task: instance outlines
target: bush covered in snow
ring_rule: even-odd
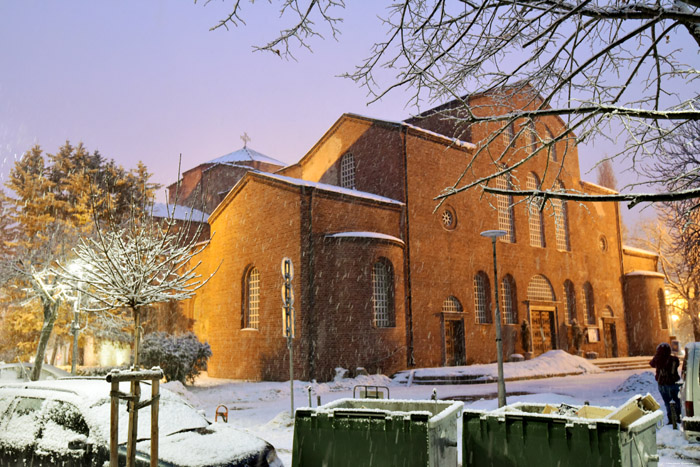
[[[193,333],[189,333],[179,336],[175,336],[160,332],[144,335],[142,343],[140,358],[143,366],[148,367],[158,366],[163,370],[166,381],[178,381],[184,384],[187,381],[192,382],[199,373],[207,369],[207,362],[212,353],[208,343],[201,343]]]

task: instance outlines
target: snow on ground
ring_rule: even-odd
[[[545,377],[573,374],[596,373],[602,373],[601,369],[584,358],[572,355],[562,350],[552,350],[534,359],[520,362],[504,362],[504,376],[506,380],[520,378]],[[404,382],[412,377],[448,377],[471,376],[480,377],[475,379],[490,380],[497,378],[497,367],[493,364],[479,364],[466,366],[430,368],[412,370],[399,373],[394,380]]]
[[[650,393],[663,406],[652,371],[634,370],[609,373],[603,373],[584,359],[555,351],[526,362],[508,364],[510,371],[522,378],[530,378],[534,375],[570,373],[569,369],[577,367],[581,375],[507,382],[508,403],[521,402],[543,402],[554,404],[582,405],[587,401],[592,405],[607,407],[621,405],[634,395]],[[204,410],[208,418],[214,420],[216,408],[219,404],[227,405],[229,412],[229,423],[261,437],[275,446],[281,459],[287,466],[291,465],[291,454],[293,438],[293,420],[290,416],[290,382],[249,382],[211,378],[204,374],[198,378],[193,386],[184,386],[179,383],[166,383],[166,387],[184,396],[195,406]],[[440,399],[458,399],[464,401],[465,409],[492,410],[497,408],[497,388],[495,383],[463,385],[408,385],[398,382],[403,376],[394,380],[382,375],[373,375],[322,383],[294,381],[294,395],[295,407],[309,406],[309,388],[311,388],[312,406],[316,407],[316,397],[321,396],[321,405],[337,399],[351,397],[354,385],[371,385],[388,386],[391,399],[404,399],[425,400],[430,398],[435,388]],[[680,430],[675,431],[669,426],[663,426],[657,432],[657,442],[661,459],[659,466],[700,465],[700,445],[688,443]],[[443,374],[458,371],[469,371],[473,374],[495,374],[495,364],[429,370]],[[458,448],[461,456],[461,443]]]

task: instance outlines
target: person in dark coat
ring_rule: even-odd
[[[650,366],[656,369],[656,373],[655,378],[658,384],[658,388],[664,402],[668,419],[668,423],[672,423],[671,416],[671,407],[670,403],[673,399],[675,405],[676,419],[679,423],[681,412],[681,404],[678,396],[679,392],[679,387],[676,383],[681,379],[678,373],[680,362],[678,358],[672,354],[671,348],[668,343],[662,343],[657,346],[656,352],[653,358],[650,362]]]

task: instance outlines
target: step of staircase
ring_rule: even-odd
[[[653,370],[649,365],[649,361],[651,360],[652,356],[642,356],[640,357],[630,357],[610,358],[596,359],[590,360],[590,362],[606,372],[623,371],[627,370],[646,369]]]

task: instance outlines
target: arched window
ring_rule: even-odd
[[[498,194],[497,196],[498,219],[499,229],[506,231],[506,235],[499,237],[503,242],[515,243],[515,231],[513,203],[513,195],[504,195]],[[513,190],[511,173],[509,172],[496,179],[496,187],[503,190]]]
[[[575,318],[576,320],[576,299],[574,287],[573,283],[569,280],[564,281],[564,292],[565,308],[566,316],[565,318],[567,323],[572,323]]]
[[[341,160],[340,169],[340,186],[344,188],[355,189],[356,185],[355,180],[355,164],[354,157],[352,153],[347,153],[342,156]]]
[[[244,283],[245,287],[244,291],[245,295],[243,303],[243,328],[259,329],[260,292],[260,274],[258,269],[254,267],[250,267],[247,271],[244,278]]]
[[[550,282],[544,275],[534,275],[528,285],[527,294],[528,300],[532,301],[555,302],[555,295]]]
[[[532,120],[527,121],[527,131],[529,138],[529,152],[530,154],[534,153],[537,147],[538,137],[535,126],[535,122]]]
[[[549,146],[549,155],[550,159],[554,162],[557,162],[558,158],[557,152],[556,149],[556,144],[551,142],[553,142],[554,138],[554,136],[552,132],[549,127],[546,127],[546,130],[548,138],[548,143],[553,143]]]
[[[474,278],[474,294],[475,308],[476,322],[482,324],[488,324],[492,322],[489,303],[490,297],[490,286],[488,276],[483,271],[479,271]]]
[[[394,299],[393,276],[393,268],[390,262],[383,258],[374,263],[372,271],[374,323],[376,327],[390,327],[394,326]]]
[[[657,293],[658,307],[662,329],[668,329],[668,318],[667,314],[666,305],[665,294],[663,289],[658,289]]]
[[[589,282],[586,282],[583,287],[582,298],[583,310],[585,314],[587,324],[592,325],[596,324],[595,308],[593,288]]]
[[[566,200],[554,199],[552,201],[554,209],[555,219],[555,226],[557,249],[564,251],[570,251],[570,244],[568,222],[568,210]],[[554,187],[555,191],[563,192],[566,190],[560,180],[556,180]]]
[[[529,215],[529,227],[530,245],[536,247],[545,247],[545,238],[543,230],[543,214],[541,209],[542,203],[542,199],[532,199],[528,205]],[[527,175],[526,185],[528,190],[535,190],[540,188],[540,181],[537,175],[531,172]]]
[[[443,303],[442,310],[444,312],[462,312],[463,310],[462,306],[458,299],[453,296],[448,296]]]
[[[612,308],[609,306],[605,306],[602,313],[602,317],[610,318],[614,318],[614,314]]]
[[[505,124],[504,128],[502,133],[504,146],[508,147],[512,142],[514,138],[514,122],[510,122]]]
[[[518,324],[516,291],[513,276],[509,275],[504,276],[501,283],[501,289],[503,321],[506,324]]]

